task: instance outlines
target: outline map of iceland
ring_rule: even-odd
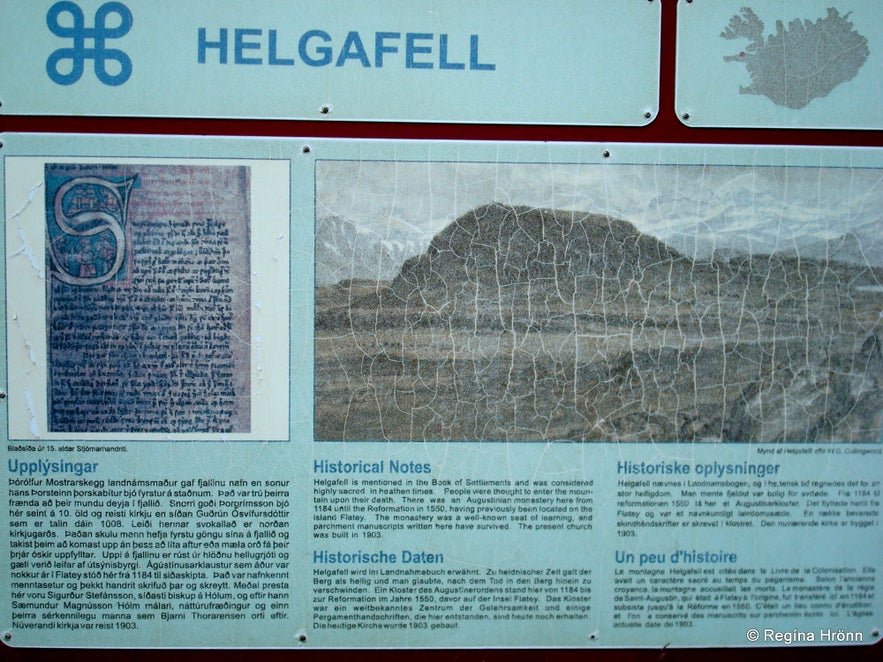
[[[725,62],[743,62],[753,82],[748,87],[740,86],[740,94],[763,95],[778,105],[794,109],[804,108],[814,99],[826,96],[839,85],[854,78],[869,55],[867,39],[852,28],[853,24],[848,20],[849,12],[842,16],[836,8],[827,8],[827,16],[816,21],[795,19],[785,27],[782,21],[776,20],[776,33],[763,38],[764,24],[750,8],[744,7],[739,14],[732,17],[728,26],[720,35],[723,39],[746,39],[750,42],[743,52],[723,57]]]

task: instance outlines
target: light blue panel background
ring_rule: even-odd
[[[290,438],[282,442],[128,442],[128,453],[57,453],[53,442],[44,443],[42,451],[10,453],[4,438],[1,451],[5,475],[8,458],[31,461],[43,458],[99,461],[98,478],[206,478],[292,481],[291,554],[292,602],[285,621],[144,623],[137,631],[13,631],[12,646],[155,647],[523,647],[744,646],[746,628],[849,628],[869,633],[880,624],[873,617],[768,621],[718,620],[697,621],[692,629],[614,629],[612,625],[614,559],[616,551],[670,553],[678,548],[736,552],[740,568],[865,565],[877,567],[875,609],[878,616],[883,608],[879,549],[883,543],[883,527],[837,530],[725,529],[713,535],[642,528],[632,539],[616,537],[617,462],[780,463],[779,480],[879,480],[883,466],[879,445],[843,444],[479,443],[364,443],[314,442],[312,428],[315,187],[314,167],[317,160],[512,163],[540,163],[552,170],[557,164],[582,164],[615,168],[620,165],[724,165],[853,168],[883,168],[881,150],[709,146],[415,142],[46,135],[2,135],[3,182],[12,157],[27,156],[51,160],[63,157],[140,158],[290,159],[291,184]],[[455,630],[396,632],[362,629],[345,632],[311,628],[312,553],[314,549],[359,550],[418,548],[445,555],[445,568],[586,567],[593,569],[593,609],[585,619],[565,621],[494,621],[462,625]],[[345,462],[395,460],[432,464],[431,479],[594,479],[594,531],[574,533],[493,532],[388,534],[381,543],[346,541],[319,544],[312,536],[313,462],[322,459]],[[0,632],[7,631],[10,618],[8,561],[10,549],[4,515],[0,529],[0,596]],[[28,190],[4,190],[5,219],[15,212]],[[8,502],[8,480],[0,480],[0,509]],[[795,447],[813,450],[800,456],[778,452]],[[6,406],[0,408],[0,426],[6,431]],[[0,280],[0,294],[17,285]],[[10,323],[2,309],[1,335]],[[1,259],[19,259],[6,248]]]
[[[678,2],[676,105],[677,114],[687,126],[708,127],[810,128],[839,129],[878,129],[883,127],[883,85],[880,74],[883,69],[883,4],[875,0],[703,0],[683,1]],[[746,66],[738,62],[725,62],[723,57],[745,51],[748,39],[724,39],[720,35],[743,7],[750,7],[764,24],[763,35],[764,39],[776,33],[776,21],[781,19],[786,30],[791,21],[797,18],[813,22],[826,17],[828,7],[836,7],[841,17],[849,13],[848,20],[853,23],[853,29],[866,38],[870,54],[854,78],[837,86],[827,96],[815,99],[802,109],[791,109],[775,103],[765,96],[740,94],[738,88],[752,84]]]
[[[80,81],[66,87],[52,82],[45,71],[47,59],[58,48],[69,48],[71,41],[51,34],[45,21],[52,2],[43,0],[31,3],[4,3],[0,10],[0,98],[3,112],[10,114],[329,119],[394,121],[635,125],[647,124],[657,113],[661,3],[642,0],[568,0],[551,4],[526,1],[469,3],[398,0],[387,2],[298,2],[274,0],[248,4],[218,0],[185,4],[171,0],[127,0],[134,21],[130,33],[105,45],[126,51],[133,63],[132,77],[121,86],[107,86],[97,80],[90,60]],[[372,68],[350,59],[344,66],[309,67],[298,58],[299,37],[313,28],[330,33],[335,61],[349,31],[359,31]],[[434,69],[405,69],[405,33],[435,34],[434,40],[415,42],[433,51],[415,56],[417,61],[433,63]],[[206,40],[217,41],[222,27],[228,29],[228,65],[219,64],[218,49],[207,49],[205,65],[197,63],[198,29],[206,27]],[[262,31],[242,38],[261,47],[243,49],[242,57],[262,59],[262,65],[234,64],[236,28]],[[374,68],[374,33],[399,32],[402,38],[385,42],[400,52],[385,54],[383,68]],[[439,70],[439,34],[448,34],[448,62],[465,63],[465,70]],[[496,64],[495,71],[469,71],[471,35],[478,35],[478,64]],[[297,60],[295,66],[270,66],[269,31],[276,30],[276,58]],[[91,27],[102,0],[81,0],[86,27]],[[114,26],[118,19],[111,15],[107,23]]]

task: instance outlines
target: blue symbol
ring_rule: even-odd
[[[119,49],[106,48],[105,41],[109,39],[117,39],[127,34],[133,25],[132,13],[127,6],[119,2],[108,2],[99,7],[95,14],[94,28],[86,28],[83,11],[76,3],[65,0],[56,3],[51,7],[46,17],[47,25],[52,33],[59,37],[73,39],[73,48],[60,48],[51,54],[46,63],[46,70],[51,80],[60,85],[70,85],[76,82],[83,76],[85,60],[93,58],[95,75],[103,83],[110,86],[123,85],[132,74],[132,62],[128,55]],[[107,64],[108,60],[118,62],[120,71],[114,74],[108,73]],[[64,60],[71,60],[70,73],[62,73],[59,69],[59,63]],[[111,14],[116,14],[120,23],[115,27],[108,27],[107,20]],[[63,14],[70,14],[64,25],[58,19]],[[93,48],[86,48],[86,40],[92,40]]]

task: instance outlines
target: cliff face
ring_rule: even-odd
[[[402,301],[421,300],[431,305],[475,300],[494,303],[501,299],[558,297],[563,304],[572,304],[575,296],[590,300],[615,296],[632,286],[648,285],[653,288],[661,278],[666,278],[666,287],[684,283],[693,266],[690,260],[656,239],[641,233],[630,223],[601,216],[554,210],[511,206],[494,203],[476,209],[460,217],[436,236],[425,253],[407,260],[392,284],[391,291]]]
[[[836,8],[828,8],[826,16],[815,21],[796,19],[791,20],[786,28],[782,20],[776,21],[776,32],[764,38],[764,24],[752,10],[746,7],[730,19],[729,26],[719,35],[725,39],[743,39],[749,41],[743,52],[723,57],[725,62],[739,62],[745,65],[752,82],[748,87],[740,86],[739,94],[764,95],[777,105],[793,109],[801,109],[817,98],[825,97],[838,86],[854,78],[865,63],[869,55],[868,40],[854,29],[849,19],[850,12],[841,16]]]

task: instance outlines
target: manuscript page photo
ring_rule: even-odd
[[[883,417],[883,247],[881,236],[883,154],[877,149],[593,144],[486,143],[10,135],[3,137],[4,286],[1,425],[4,477],[0,484],[0,637],[10,646],[316,648],[779,646],[876,643],[881,635],[880,505]]]

